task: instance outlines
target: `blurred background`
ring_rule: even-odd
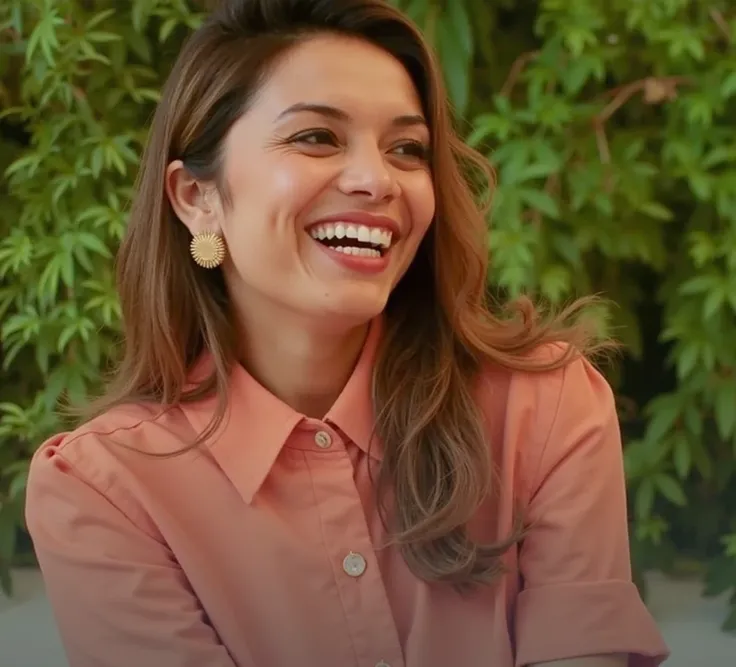
[[[489,223],[492,287],[505,296],[526,292],[557,306],[582,294],[600,293],[615,304],[599,313],[601,326],[626,344],[624,358],[606,370],[619,400],[630,496],[632,555],[640,586],[674,650],[670,664],[736,665],[736,337],[736,1],[723,0],[395,0],[418,22],[439,53],[461,134],[491,161],[498,176]],[[28,459],[47,435],[68,427],[55,409],[60,399],[84,400],[118,352],[119,314],[113,282],[113,255],[125,228],[132,183],[160,87],[184,38],[202,20],[203,2],[183,0],[0,0],[0,299],[0,638],[2,667],[57,667],[64,657],[36,657],[40,645],[56,641],[22,518]]]

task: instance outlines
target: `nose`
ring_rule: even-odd
[[[339,188],[344,194],[362,197],[372,202],[380,202],[395,199],[400,195],[400,188],[395,171],[386,161],[385,157],[377,146],[364,145],[353,149],[347,156],[346,162],[339,179]]]

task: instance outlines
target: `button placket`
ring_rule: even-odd
[[[325,546],[332,559],[336,584],[340,595],[348,636],[362,638],[355,650],[361,651],[370,664],[382,667],[404,667],[402,649],[383,581],[377,564],[374,559],[373,543],[360,496],[354,480],[355,469],[349,456],[341,457],[320,456],[316,452],[310,469],[322,524]],[[333,439],[333,447],[337,447],[338,436],[327,427],[316,423],[312,428],[328,431]],[[337,487],[340,491],[338,499],[334,494]]]

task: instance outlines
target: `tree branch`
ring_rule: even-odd
[[[529,62],[538,55],[539,51],[532,51],[523,53],[515,59],[510,69],[506,79],[500,90],[500,94],[507,97],[509,96],[523,70]]]
[[[727,42],[730,43],[733,41],[732,38],[728,23],[726,21],[722,13],[718,10],[712,7],[709,11],[710,16],[720,31],[724,36]]]

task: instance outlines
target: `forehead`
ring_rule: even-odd
[[[421,102],[411,79],[401,62],[377,46],[355,38],[327,35],[314,37],[296,46],[280,59],[257,96],[254,106],[275,116],[291,105],[304,102],[329,104],[342,108],[351,114],[382,113],[393,115],[422,113]]]

